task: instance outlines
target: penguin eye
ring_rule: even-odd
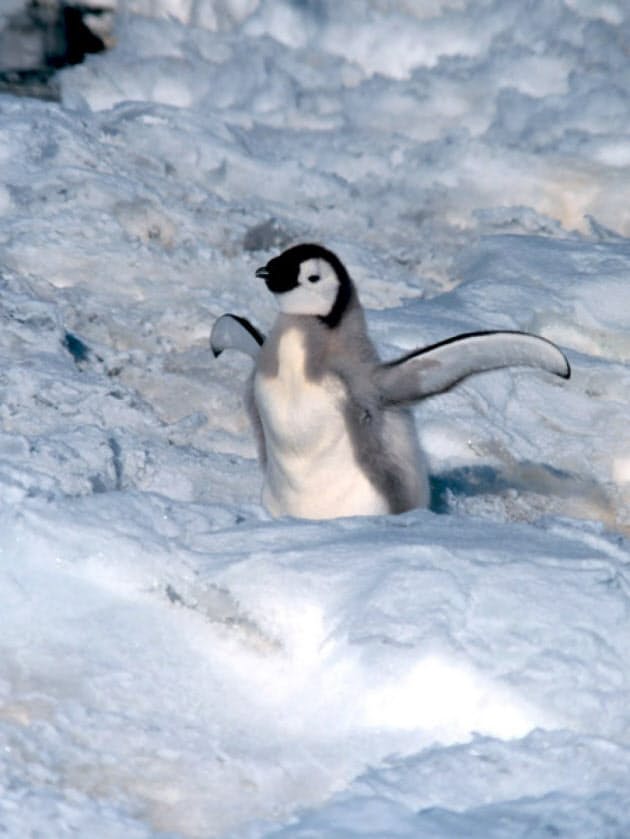
[[[308,277],[308,282],[313,283],[317,283],[320,279],[320,275],[316,274],[313,274]]]

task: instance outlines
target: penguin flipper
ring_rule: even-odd
[[[379,365],[376,371],[376,382],[381,399],[387,404],[408,404],[433,394],[446,391],[470,375],[500,368],[522,365],[539,368],[568,379],[571,373],[569,362],[557,346],[546,339],[527,333],[515,331],[490,331],[463,334],[415,351],[395,361]]]
[[[212,328],[210,338],[210,346],[215,357],[219,356],[224,350],[231,349],[242,352],[255,360],[265,339],[264,335],[248,320],[239,316],[231,314],[224,314],[216,320]]]

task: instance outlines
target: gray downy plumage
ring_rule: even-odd
[[[364,314],[352,281],[342,263],[333,253],[318,245],[299,245],[289,249],[256,272],[276,298],[281,312],[267,338],[243,318],[227,314],[218,319],[212,330],[211,344],[215,357],[228,348],[247,353],[257,362],[248,387],[247,405],[257,437],[260,460],[265,474],[264,502],[273,516],[286,514],[314,518],[381,513],[398,513],[429,504],[429,488],[426,462],[419,445],[409,405],[450,388],[469,375],[512,365],[534,366],[568,379],[570,373],[569,363],[557,347],[545,339],[522,332],[480,332],[461,335],[408,354],[394,362],[382,363],[368,335]],[[304,411],[302,400],[313,396],[313,416],[325,407],[323,424],[331,425],[331,439],[325,438],[325,429],[313,428],[311,440],[298,438],[293,451],[291,417],[309,426],[310,411]],[[337,483],[344,490],[340,498],[333,495]],[[349,456],[337,438],[345,436]],[[343,473],[338,470],[332,452],[337,453]],[[332,495],[330,504],[321,496]],[[330,474],[326,484],[321,475]]]

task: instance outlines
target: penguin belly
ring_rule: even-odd
[[[344,384],[335,374],[328,374],[315,381],[306,375],[306,356],[303,336],[297,329],[290,329],[279,338],[277,374],[269,375],[258,371],[254,380],[255,400],[264,431],[267,460],[265,467],[262,502],[272,516],[288,515],[302,518],[319,519],[358,515],[378,515],[390,512],[387,500],[369,479],[358,463],[346,421],[344,407],[347,398]]]

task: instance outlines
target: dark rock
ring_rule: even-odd
[[[22,8],[9,15],[0,16],[0,92],[50,99],[58,99],[60,93],[52,75],[59,68],[80,63],[86,55],[99,52],[107,48],[103,34],[110,29],[113,18],[113,8],[110,0],[103,0],[102,8],[93,8],[71,0],[29,0]],[[101,21],[97,28],[94,21]]]
[[[51,55],[47,57],[48,63],[52,66],[57,68],[70,65],[75,65],[82,62],[86,55],[100,52],[105,49],[105,44],[101,38],[92,32],[84,22],[83,16],[87,10],[77,6],[63,6],[62,11],[62,21],[64,48],[56,54]]]

